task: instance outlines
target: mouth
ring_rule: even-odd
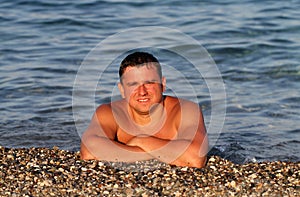
[[[151,99],[147,98],[143,98],[141,99],[137,99],[138,102],[144,103],[149,101]]]

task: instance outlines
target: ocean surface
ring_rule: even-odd
[[[211,153],[238,163],[280,160],[300,162],[300,0],[273,1],[247,0],[243,1],[233,0],[190,1],[170,0],[131,1],[125,0],[85,0],[81,1],[61,0],[1,0],[0,8],[0,145],[7,147],[57,147],[78,152],[80,145],[80,136],[87,126],[96,106],[118,97],[116,86],[118,79],[118,65],[120,61],[129,50],[149,50],[162,61],[166,68],[165,73],[169,87],[166,94],[177,95],[196,101],[202,107],[207,129],[214,120],[215,127],[210,127]],[[205,62],[195,47],[186,42],[185,36],[191,38],[196,44],[204,47],[214,62],[215,72],[208,76],[205,68],[201,67],[201,60]],[[184,54],[195,54],[192,59],[199,59],[199,65],[195,65]],[[213,102],[219,98],[222,102]]]

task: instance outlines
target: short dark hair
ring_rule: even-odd
[[[150,63],[156,67],[160,80],[162,77],[162,75],[161,66],[158,60],[152,54],[145,52],[135,52],[130,54],[126,57],[125,57],[123,61],[121,62],[119,70],[119,74],[120,80],[121,80],[124,73],[127,67],[139,67],[149,65],[148,63]]]

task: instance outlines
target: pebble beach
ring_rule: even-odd
[[[131,163],[97,161],[93,160],[87,161],[80,160],[79,152],[73,152],[59,149],[58,147],[48,148],[10,148],[0,147],[0,195],[3,196],[145,196],[262,196],[300,196],[300,162],[285,162],[281,161],[243,164],[244,165],[235,164],[229,161],[216,156],[210,156],[205,168],[193,168],[172,166],[155,160]]]

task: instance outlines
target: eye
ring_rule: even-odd
[[[128,81],[127,86],[132,87],[134,87],[138,85],[138,83],[136,82],[129,82]]]
[[[145,81],[144,84],[146,87],[149,87],[158,83],[157,81]]]
[[[146,81],[145,84],[155,84],[157,82],[155,81]]]

